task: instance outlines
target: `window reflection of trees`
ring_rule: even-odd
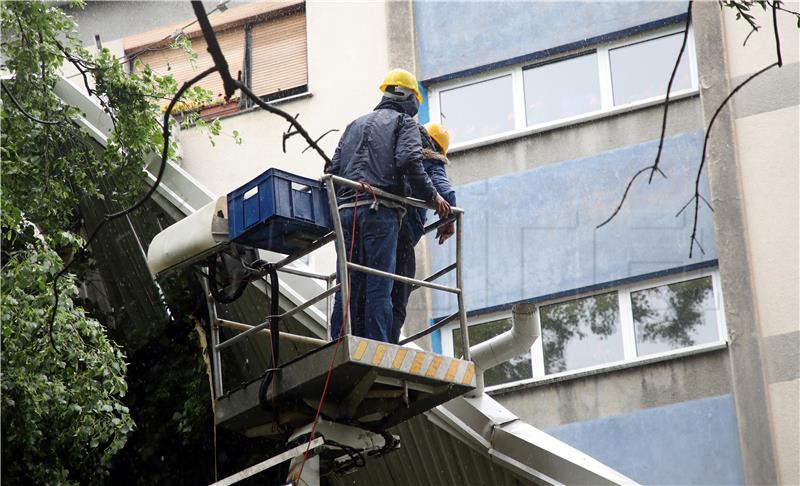
[[[636,328],[637,343],[647,342],[656,343],[663,342],[671,348],[695,346],[700,325],[706,324],[706,311],[713,308],[713,295],[711,277],[705,277],[688,281],[648,289],[631,293],[632,312]]]
[[[565,355],[565,347],[575,339],[583,340],[594,335],[602,341],[617,332],[619,321],[619,316],[616,291],[590,297],[542,307],[540,311],[542,326],[545,368],[546,373],[550,374],[567,370],[567,361]]]
[[[488,386],[522,380],[532,377],[532,365],[530,352],[513,358],[510,360],[488,370],[484,374],[484,382]],[[473,346],[511,329],[513,323],[509,317],[501,320],[470,326],[469,333],[470,345]],[[453,334],[454,356],[463,356],[463,349],[461,333],[460,329],[454,329]]]

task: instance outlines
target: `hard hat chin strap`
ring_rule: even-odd
[[[388,98],[396,100],[405,100],[410,97],[414,97],[415,95],[414,91],[404,87],[398,86],[388,86],[383,94]]]

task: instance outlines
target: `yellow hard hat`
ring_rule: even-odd
[[[424,125],[428,133],[434,141],[436,141],[442,149],[446,156],[448,150],[450,138],[449,133],[441,124],[435,123],[428,123]]]
[[[406,70],[397,68],[392,70],[387,73],[380,87],[381,92],[386,92],[387,86],[398,86],[406,88],[413,91],[419,103],[422,103],[422,97],[417,84],[417,79],[413,74]]]

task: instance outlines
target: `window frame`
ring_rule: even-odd
[[[614,41],[543,58],[534,62],[527,62],[454,79],[428,86],[429,121],[442,124],[440,108],[440,96],[442,92],[507,75],[512,77],[512,93],[515,127],[511,130],[471,140],[454,143],[448,151],[452,153],[561,127],[568,126],[659,104],[664,101],[664,94],[625,104],[614,106],[610,59],[610,50],[640,43],[684,32],[682,25],[673,25],[630,36]],[[600,83],[600,109],[568,117],[528,126],[526,118],[523,70],[547,64],[551,64],[593,52],[597,55],[598,67],[597,73]],[[671,101],[693,96],[699,93],[697,62],[693,29],[690,25],[684,57],[688,55],[689,70],[691,87],[681,90],[673,90],[670,94]],[[669,79],[665,79],[665,88]]]
[[[724,304],[719,269],[715,267],[682,273],[585,292],[575,294],[552,300],[543,300],[536,303],[537,311],[535,315],[536,322],[541,328],[540,307],[611,292],[617,293],[623,349],[623,360],[616,361],[545,375],[543,341],[541,337],[537,338],[530,350],[532,363],[532,378],[510,382],[485,387],[487,391],[501,390],[518,386],[546,382],[603,371],[623,365],[637,365],[657,360],[673,358],[702,351],[718,349],[729,344],[724,312]],[[639,356],[637,355],[635,333],[630,294],[642,290],[694,280],[710,276],[716,309],[715,315],[717,325],[718,339],[712,342]],[[509,309],[477,315],[468,319],[468,326],[481,324],[512,317]],[[441,330],[442,355],[454,356],[453,331],[459,328],[458,324],[449,324]]]
[[[243,77],[248,70],[246,85],[252,89],[252,53],[253,47],[251,30],[256,25],[279,21],[285,17],[299,15],[303,17],[306,60],[305,70],[306,80],[305,84],[265,94],[254,93],[260,99],[269,104],[279,104],[311,96],[310,81],[308,33],[308,17],[304,1],[278,9],[254,14],[225,24],[211,25],[216,37],[224,32],[237,31],[241,36],[242,50],[250,54],[245,54],[242,69]],[[197,106],[173,114],[178,117],[197,112],[200,118],[207,121],[219,118],[220,119],[247,113],[260,108],[248,97],[238,95],[227,101],[222,98],[216,98],[208,105]],[[126,68],[129,74],[137,73],[135,66],[140,56],[129,57],[132,52],[144,54],[152,50],[170,49],[168,44],[162,39],[157,42],[125,50]],[[205,40],[199,27],[187,30],[183,27],[182,34],[187,36],[192,42],[198,39]],[[193,69],[194,74],[200,73],[199,69]],[[166,74],[155,70],[160,75]]]

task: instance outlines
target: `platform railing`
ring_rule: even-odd
[[[455,222],[456,230],[456,261],[443,269],[422,280],[405,277],[348,262],[341,221],[338,208],[335,189],[337,184],[358,191],[365,191],[361,183],[333,175],[326,175],[320,179],[326,186],[336,238],[337,252],[337,266],[340,271],[340,282],[349,282],[349,270],[359,271],[414,285],[416,287],[426,287],[456,294],[458,305],[458,311],[420,332],[401,340],[399,344],[405,344],[416,340],[441,328],[455,319],[459,320],[463,341],[463,358],[470,361],[469,340],[463,290],[463,223],[464,211],[456,207],[451,207],[451,216],[427,226],[424,230],[426,234],[443,225]],[[435,205],[418,199],[399,196],[376,188],[369,188],[378,200],[389,200],[410,206],[435,210]],[[456,287],[450,287],[430,282],[445,275],[454,270],[456,271]],[[340,290],[342,294],[341,302],[348,302],[349,287],[343,284]],[[344,313],[345,334],[350,334],[351,326],[349,313]]]
[[[332,174],[321,177],[321,182],[325,184],[334,228],[332,232],[316,241],[303,250],[285,257],[272,266],[279,272],[325,281],[325,291],[278,315],[280,319],[288,318],[326,299],[326,322],[329,334],[333,298],[337,291],[342,293],[341,302],[348,302],[349,286],[341,283],[348,282],[352,271],[362,272],[409,284],[416,288],[423,287],[456,294],[459,310],[425,329],[400,341],[400,345],[415,341],[458,319],[463,337],[463,359],[470,360],[469,338],[463,292],[463,209],[452,207],[450,217],[436,221],[423,229],[426,234],[446,224],[455,223],[456,261],[422,280],[382,271],[347,261],[343,229],[337,205],[335,191],[337,184],[362,192],[365,188],[359,183]],[[221,356],[222,351],[259,333],[269,335],[270,316],[263,322],[255,326],[220,318],[217,313],[216,305],[207,283],[203,283],[212,324],[211,334],[212,368],[215,397],[222,397],[224,392]],[[331,242],[335,242],[337,253],[337,266],[340,282],[336,283],[337,273],[325,274],[287,266]],[[417,199],[398,196],[376,188],[369,188],[377,200],[389,200],[413,207],[434,209],[434,205]],[[280,332],[280,339],[293,343],[315,346],[325,345],[328,341],[290,333]],[[456,274],[456,286],[452,287],[432,282],[455,270]],[[241,332],[221,342],[220,330],[221,326]],[[351,334],[350,313],[344,313],[344,334]],[[257,272],[254,278],[263,278],[268,274],[266,269]]]

